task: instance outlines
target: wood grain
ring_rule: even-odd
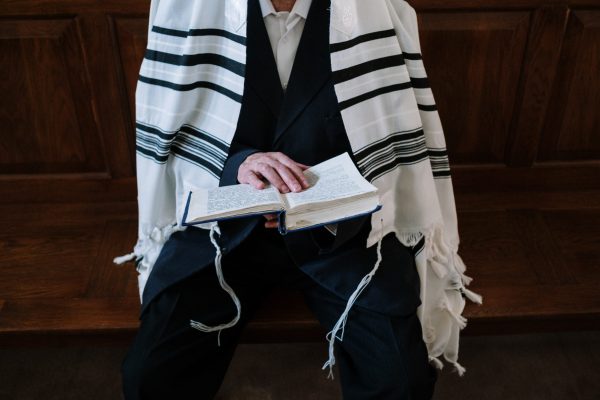
[[[471,289],[484,295],[484,306],[468,303],[465,314],[470,320],[465,334],[588,328],[600,328],[600,263],[600,73],[600,3],[596,0],[416,0],[408,2],[418,11],[423,56],[446,136],[461,237],[460,252],[474,281]],[[40,338],[65,335],[123,335],[129,339],[136,328],[139,303],[136,272],[131,264],[118,267],[112,264],[112,257],[130,252],[136,238],[137,218],[135,167],[135,86],[146,43],[148,0],[5,0],[0,3],[0,74],[0,140],[0,342],[29,335]],[[246,341],[321,340],[324,333],[297,294],[274,293],[250,324],[244,335]]]

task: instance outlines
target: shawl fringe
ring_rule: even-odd
[[[150,233],[140,235],[132,253],[113,258],[114,263],[120,265],[135,260],[136,265],[136,269],[138,273],[138,282],[140,301],[142,301],[143,290],[154,265],[164,245],[174,231],[185,230],[175,221],[163,227],[153,227],[147,230]]]
[[[437,369],[441,370],[445,364],[439,358],[442,354],[444,359],[453,365],[459,376],[463,376],[466,370],[458,361],[459,331],[465,328],[468,320],[462,315],[465,305],[465,297],[474,303],[482,304],[483,296],[465,288],[473,279],[465,275],[466,265],[458,254],[458,249],[450,246],[444,241],[443,224],[436,224],[431,227],[416,231],[410,231],[396,232],[397,239],[404,245],[415,248],[421,240],[425,240],[422,249],[416,249],[415,260],[421,283],[421,304],[416,311],[423,329],[423,337],[427,347],[429,359]]]

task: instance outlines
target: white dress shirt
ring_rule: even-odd
[[[284,91],[287,87],[298,46],[301,38],[305,23],[312,1],[313,0],[297,0],[290,12],[283,11],[277,12],[272,4],[271,0],[260,0],[260,4],[265,24],[277,66],[282,87]]]

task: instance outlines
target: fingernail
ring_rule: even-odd
[[[287,186],[283,186],[282,188],[282,192],[285,193],[289,193],[290,190],[289,189]]]
[[[298,185],[294,185],[293,187],[294,191],[300,191],[301,189],[302,188]]]

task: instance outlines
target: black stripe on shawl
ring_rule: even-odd
[[[416,129],[418,130],[397,132],[367,146],[355,153],[356,159],[363,175],[367,180],[371,181],[392,170],[401,164],[414,164],[422,161],[428,159],[428,153],[423,128]]]
[[[180,130],[184,132],[200,139],[207,142],[216,147],[220,150],[227,154],[229,149],[227,145],[223,142],[212,136],[203,131],[201,131],[189,125],[184,125]]]
[[[380,168],[391,165],[392,169],[399,164],[413,164],[427,159],[427,150],[424,143],[416,144],[409,147],[395,146],[391,146],[383,151],[379,154],[371,159],[365,166],[361,166],[361,168],[367,176],[375,174]],[[398,147],[401,147],[403,151],[397,150]]]
[[[244,77],[245,68],[244,64],[218,54],[206,53],[183,55],[174,54],[147,49],[144,58],[148,60],[158,62],[180,66],[194,66],[204,64],[209,64],[218,66],[228,70],[240,76]]]
[[[434,178],[439,178],[450,177],[451,174],[447,150],[445,148],[431,149],[428,150]]]
[[[228,39],[243,45],[246,45],[246,38],[243,36],[237,35],[225,30],[217,29],[191,29],[187,31],[167,28],[157,26],[153,26],[152,31],[156,33],[172,36],[185,38],[191,36],[220,36]]]
[[[388,30],[378,31],[365,34],[352,39],[347,41],[335,43],[330,44],[330,52],[332,53],[341,51],[346,50],[365,42],[381,39],[389,37],[396,36],[395,29],[390,29]]]
[[[177,146],[185,150],[192,152],[203,154],[203,158],[207,159],[211,159],[219,166],[223,167],[225,162],[227,158],[227,153],[223,153],[206,143],[206,142],[195,140],[188,135],[184,134],[180,134],[174,142],[172,146]]]
[[[174,143],[171,149],[170,153],[178,156],[204,169],[212,175],[217,178],[220,176],[222,169],[209,162],[205,159],[188,152],[183,148]],[[165,155],[161,155],[153,151],[140,146],[136,146],[136,151],[141,154],[154,160],[161,164],[166,162],[170,154]]]
[[[138,122],[136,122],[136,129],[158,136],[160,139],[167,140],[173,140],[173,135],[177,132],[166,132],[156,127],[155,127]]]
[[[138,145],[136,145],[136,151],[146,156],[151,158],[161,164],[166,162],[168,158],[168,155],[160,155],[154,151],[150,150]]]
[[[217,137],[188,124],[182,126],[179,130],[210,143],[224,152],[227,153],[229,148],[227,144]],[[178,131],[165,131],[157,127],[142,123],[138,121],[136,124],[136,128],[147,133],[153,134],[164,140],[173,140],[174,136]]]
[[[402,55],[393,55],[368,61],[354,66],[339,70],[333,72],[333,76],[334,84],[336,84],[350,80],[362,75],[364,75],[379,70],[404,65],[405,63]]]
[[[404,82],[406,83],[397,84],[384,87],[371,91],[339,103],[340,109],[343,110],[375,97],[388,93],[408,89],[412,87],[411,82]]]
[[[428,105],[418,104],[418,108],[423,111],[427,111],[431,112],[433,111],[437,111],[438,109],[436,104],[430,105]]]
[[[414,61],[423,59],[422,58],[422,55],[419,53],[411,53],[403,52],[403,54],[405,59]]]
[[[136,149],[140,154],[148,157],[160,163],[165,163],[170,154],[174,154],[185,160],[201,167],[213,175],[218,177],[225,163],[229,149],[226,143],[210,134],[190,125],[184,125],[178,131],[168,132],[164,131],[157,127],[144,124],[140,122],[136,122]],[[196,143],[193,139],[197,139]]]
[[[451,177],[451,173],[450,170],[446,170],[444,171],[433,171],[433,173],[434,179],[441,178],[446,178]]]
[[[157,154],[163,155],[167,155],[170,150],[173,140],[167,141],[162,141],[156,136],[145,135],[142,131],[136,131],[136,145],[144,147],[146,149],[151,149]]]
[[[412,78],[411,76],[411,82],[414,88],[419,89],[425,89],[430,87],[429,85],[428,78]]]
[[[162,86],[173,90],[180,91],[190,91],[199,88],[203,88],[213,90],[226,96],[239,103],[243,102],[242,101],[242,96],[232,91],[214,83],[205,81],[199,81],[188,84],[178,84],[167,81],[151,78],[140,75],[139,77],[139,81],[152,85]]]
[[[435,179],[451,177],[451,172],[448,161],[435,161],[428,157],[429,152],[428,150],[424,150],[419,153],[416,153],[409,156],[402,156],[399,154],[394,154],[391,159],[389,154],[393,154],[393,149],[390,149],[377,158],[382,159],[387,159],[385,163],[375,164],[371,166],[363,172],[365,179],[371,182],[400,165],[414,164],[429,159],[432,166],[432,174]]]
[[[190,162],[199,166],[206,170],[207,172],[211,173],[214,177],[219,178],[222,170],[206,160],[188,152],[184,149],[178,146],[173,146],[171,152]]]
[[[378,152],[395,143],[411,141],[415,139],[424,139],[424,132],[422,128],[411,131],[402,131],[391,134],[384,138],[372,143],[356,152],[355,153],[356,160],[359,165],[370,156],[377,152]]]
[[[412,247],[413,252],[415,257],[424,249],[425,245],[425,238],[423,235],[420,240]]]
[[[431,149],[430,147],[429,152],[430,156],[435,157],[448,157],[448,153],[446,149],[445,148]]]
[[[427,158],[427,151],[422,151],[424,152],[415,155],[402,157],[403,156],[395,155],[394,157],[384,164],[382,164],[376,168],[364,174],[365,179],[371,182],[383,175],[395,169],[399,165],[404,165],[415,164],[421,162]]]

